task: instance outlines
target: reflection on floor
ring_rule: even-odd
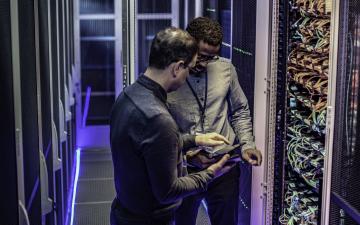
[[[81,152],[79,177],[77,187],[77,192],[75,201],[74,220],[74,225],[110,225],[109,219],[111,203],[115,195],[113,176],[113,168],[110,149],[83,149]]]
[[[81,149],[79,176],[75,201],[74,212],[74,218],[73,225],[109,225],[110,223],[109,219],[111,203],[115,195],[113,175],[113,168],[110,149]],[[197,221],[197,225],[210,225],[209,218],[203,205],[200,206]]]

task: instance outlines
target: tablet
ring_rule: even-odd
[[[218,157],[227,154],[231,154],[229,155],[235,154],[240,152],[240,145],[238,144],[234,145],[230,145],[224,144],[225,145],[221,145],[213,147],[205,147],[201,149],[206,152],[207,156],[210,158]]]

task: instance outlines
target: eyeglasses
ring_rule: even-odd
[[[208,55],[198,54],[198,56],[197,61],[200,62],[205,62],[214,61],[219,59],[219,56],[217,55]]]
[[[181,65],[183,69],[188,69],[190,70],[194,67],[189,65],[191,64],[186,65],[184,64],[183,64]]]

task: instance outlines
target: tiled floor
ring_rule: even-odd
[[[79,177],[77,187],[77,192],[75,201],[74,220],[74,225],[109,225],[110,206],[115,194],[113,175],[113,168],[110,149],[85,149],[81,151]],[[197,225],[206,225],[210,224],[209,219],[203,206],[201,206],[199,210],[197,221]]]
[[[113,175],[113,169],[110,150],[106,149],[85,149],[81,151],[79,178],[77,188],[77,193],[75,201],[74,220],[74,225],[109,225],[110,206],[115,194]]]

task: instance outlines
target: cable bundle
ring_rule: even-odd
[[[287,145],[287,157],[290,165],[293,171],[303,178],[306,183],[318,191],[319,185],[319,177],[321,177],[323,172],[324,148],[323,143],[320,141],[315,139],[311,134],[312,131],[308,131],[308,126],[304,124],[300,122],[291,126],[289,126],[287,134],[290,139]]]
[[[325,151],[324,148],[326,125],[326,114],[328,87],[329,65],[330,27],[330,15],[326,13],[325,0],[290,0],[289,31],[289,52],[287,60],[287,109],[286,142],[286,165],[284,206],[283,213],[279,219],[279,223],[288,225],[301,224],[319,224],[318,218],[319,208],[321,199],[320,196],[323,173],[323,168]]]
[[[297,183],[296,179],[288,181],[287,187],[287,191],[285,194],[285,200],[284,202],[287,207],[285,208],[283,213],[279,219],[280,224],[294,225],[296,224],[307,225],[317,225],[318,214],[319,210],[318,203],[319,199],[317,195],[307,189],[305,185]]]

